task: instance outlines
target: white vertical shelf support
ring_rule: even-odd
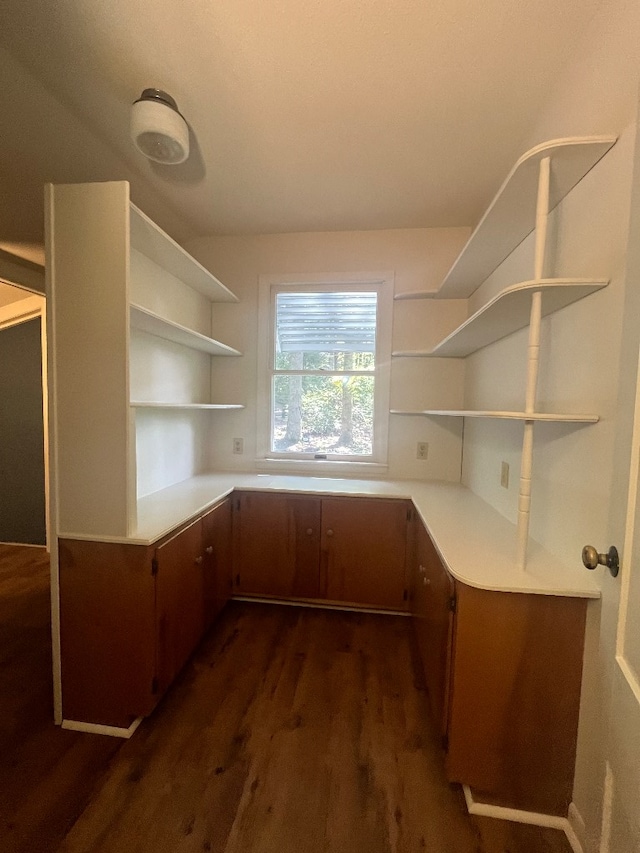
[[[526,420],[524,428],[518,504],[516,565],[519,570],[524,570],[526,565],[528,539],[529,535],[533,457],[533,420]],[[539,280],[543,278],[546,252],[550,190],[550,157],[546,157],[540,160],[536,212],[534,279]],[[528,344],[527,377],[525,404],[525,412],[532,415],[535,411],[539,364],[541,324],[542,314],[542,294],[539,290],[532,294]]]

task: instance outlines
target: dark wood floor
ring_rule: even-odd
[[[217,853],[518,853],[571,853],[562,833],[467,816],[460,789],[445,783],[439,746],[427,722],[426,698],[418,670],[412,663],[413,646],[408,619],[233,602],[155,713],[128,742],[62,731],[51,724],[48,595],[44,562],[20,549],[11,556],[0,546],[0,622],[3,640],[0,655],[0,849],[4,851],[87,853],[206,851]]]
[[[117,742],[106,738],[65,731],[53,725],[51,657],[49,561],[46,550],[37,548],[0,545],[0,850],[4,853],[51,853],[86,805],[107,767],[108,760],[121,745]]]

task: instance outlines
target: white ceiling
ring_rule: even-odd
[[[600,0],[288,0],[1,0],[0,15],[1,124],[0,129],[0,245],[39,243],[42,238],[41,190],[43,181],[129,179],[135,202],[179,239],[210,233],[264,233],[321,230],[356,230],[473,224],[519,154],[560,69]],[[157,168],[134,150],[128,138],[129,106],[146,86],[165,89],[176,99],[192,130],[192,155],[184,165]]]

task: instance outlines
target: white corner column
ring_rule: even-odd
[[[526,420],[524,426],[518,505],[516,566],[520,570],[525,570],[529,532],[533,454],[533,436],[534,420]],[[545,157],[540,161],[536,213],[534,279],[540,281],[544,276],[549,206],[550,180],[550,157]],[[525,413],[532,415],[535,411],[539,363],[542,305],[542,293],[538,289],[532,295],[529,329]]]

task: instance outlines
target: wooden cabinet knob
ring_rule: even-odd
[[[328,529],[326,532],[327,537],[331,537],[334,535],[334,531],[332,529]]]
[[[307,528],[306,530],[306,534],[308,535],[312,535],[313,533],[313,528]]]
[[[209,555],[213,554],[213,546],[208,546],[209,547],[206,547],[205,552],[208,556]]]

